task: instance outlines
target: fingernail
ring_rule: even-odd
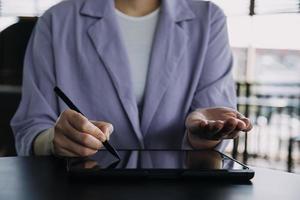
[[[109,133],[111,134],[114,130],[114,128],[112,124],[109,129]]]

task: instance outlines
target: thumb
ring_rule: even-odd
[[[201,125],[205,125],[209,122],[198,112],[194,111],[195,112],[190,113],[186,119],[185,124],[187,128],[190,127],[199,126],[199,124]]]
[[[100,121],[92,121],[92,123],[98,127],[105,135],[107,140],[109,140],[111,134],[113,133],[114,129],[113,125],[111,123]]]
[[[247,118],[243,115],[241,113],[237,112],[237,118],[245,123],[246,129],[243,131],[250,131],[253,127],[251,122],[249,118]]]
[[[208,122],[207,120],[202,118],[195,113],[191,113],[187,118],[185,123],[186,127],[187,128],[189,132],[194,133],[201,131],[205,128],[206,125],[207,127]]]
[[[103,127],[103,131],[105,134],[107,138],[108,141],[110,139],[110,135],[113,133],[114,129],[113,125],[108,123],[109,124],[104,125]]]

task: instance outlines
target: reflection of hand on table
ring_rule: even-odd
[[[215,151],[203,150],[205,151],[189,151],[187,154],[187,158],[186,163],[188,168],[191,169],[222,169],[222,155]]]
[[[97,167],[97,162],[93,160],[88,160],[83,163],[83,168],[88,169],[92,169],[96,167]]]

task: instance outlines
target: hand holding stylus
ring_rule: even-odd
[[[78,157],[90,156],[96,153],[99,149],[103,147],[103,142],[109,139],[110,134],[113,132],[113,128],[112,124],[106,122],[100,121],[90,121],[85,117],[81,114],[73,110],[69,109],[61,114],[57,121],[55,125],[54,132],[54,138],[53,142],[54,152],[57,155],[63,156]]]
[[[103,143],[102,144],[106,149],[109,152],[115,157],[119,160],[121,160],[120,156],[114,147],[108,142],[109,136],[109,134],[113,132],[113,127],[111,124],[104,122],[93,122],[95,126],[94,126],[89,122],[85,116],[75,105],[64,93],[60,88],[56,87],[55,86],[54,91],[59,98],[64,101],[64,103],[68,105],[77,115],[72,117],[77,117],[77,118],[77,119],[82,121],[79,122],[81,126],[79,126],[80,131],[87,131],[88,134],[93,132],[95,134],[90,134],[93,136],[97,138],[97,136],[100,137],[99,133],[104,133],[105,134],[106,133],[107,138],[102,138],[99,140]],[[85,150],[88,151],[83,153],[85,154],[80,156],[88,156],[97,152],[92,153],[92,152]],[[74,124],[78,122],[76,121],[72,123],[76,128],[79,125],[75,126]],[[95,135],[96,131],[98,134]],[[101,129],[104,127],[104,130]],[[101,131],[99,132],[99,128]],[[99,150],[98,148],[95,150]],[[78,118],[82,118],[80,119],[78,119]],[[84,120],[82,120],[83,117]]]

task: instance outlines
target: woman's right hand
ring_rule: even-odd
[[[53,148],[54,154],[60,156],[77,157],[81,157],[90,156],[96,153],[99,149],[103,147],[103,142],[109,139],[110,134],[113,132],[113,128],[112,124],[106,122],[100,121],[90,121],[85,117],[79,113],[73,110],[69,109],[62,112],[55,125],[54,130]]]

